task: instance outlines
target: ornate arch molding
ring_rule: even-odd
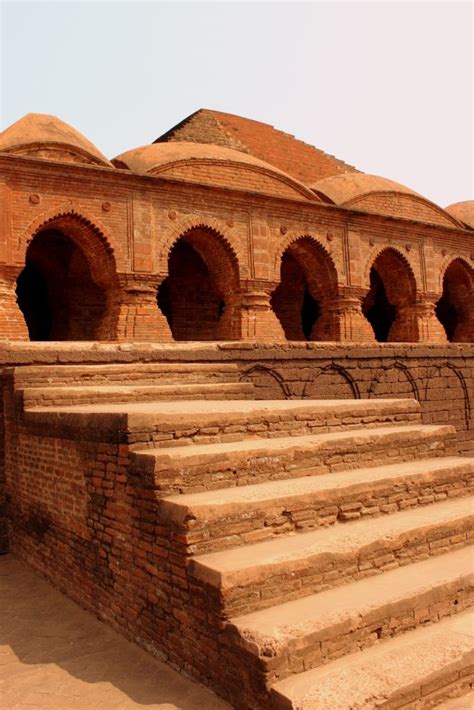
[[[419,293],[419,285],[415,267],[413,263],[397,246],[387,245],[379,245],[372,249],[366,262],[363,273],[364,284],[362,285],[366,288],[370,289],[370,271],[378,257],[385,252],[395,252],[407,268],[408,272],[414,283],[416,292]]]
[[[322,241],[321,236],[314,233],[308,232],[301,233],[301,232],[292,231],[285,236],[285,239],[278,243],[278,247],[275,253],[273,264],[274,280],[279,282],[280,278],[280,266],[284,253],[294,244],[303,240],[313,243],[315,247],[323,258],[327,260],[329,268],[333,268],[337,279],[337,284],[341,283],[340,277],[341,267],[340,261],[336,255],[331,254]]]
[[[376,387],[380,382],[385,373],[393,369],[398,369],[404,373],[412,389],[414,397],[417,401],[420,401],[420,392],[416,381],[408,367],[403,362],[395,361],[394,363],[386,365],[380,368],[372,380],[368,389],[368,394],[369,398],[376,397],[375,390]]]
[[[349,385],[352,391],[354,399],[360,399],[360,391],[357,383],[346,369],[336,363],[330,363],[328,365],[318,368],[315,375],[305,383],[302,394],[302,398],[306,398],[308,386],[314,385],[318,378],[322,375],[334,372],[343,377],[343,378]]]
[[[247,260],[242,250],[227,236],[225,223],[223,221],[210,217],[201,218],[192,216],[183,218],[174,222],[172,227],[166,231],[163,239],[160,239],[160,244],[157,261],[157,269],[162,274],[168,274],[168,263],[169,255],[173,247],[178,241],[182,237],[191,232],[198,229],[210,232],[216,237],[228,253],[233,263],[238,269],[238,272],[242,278],[242,271],[247,271]]]
[[[21,250],[25,258],[29,246],[37,234],[49,227],[61,229],[61,223],[65,221],[68,226],[73,228],[66,231],[66,236],[72,240],[84,253],[94,280],[97,284],[109,287],[118,283],[115,257],[113,247],[105,229],[100,223],[76,209],[70,201],[60,206],[44,212],[29,224],[25,232],[21,245]]]
[[[426,381],[424,396],[424,402],[428,402],[428,393],[430,384],[433,379],[439,375],[442,369],[446,368],[452,371],[457,378],[463,391],[464,407],[464,414],[467,430],[471,429],[473,423],[471,417],[472,410],[471,409],[471,405],[468,388],[463,373],[454,365],[447,360],[443,363],[435,366],[431,369]]]
[[[461,255],[451,254],[442,261],[440,269],[438,273],[438,281],[437,279],[438,293],[441,295],[443,292],[444,282],[444,278],[446,273],[449,268],[454,262],[459,261],[466,269],[471,278],[474,286],[474,269],[472,265],[468,263],[467,258]]]

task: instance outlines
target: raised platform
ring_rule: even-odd
[[[12,349],[17,360],[32,353],[28,364],[11,363],[3,369],[4,462],[11,548],[71,597],[155,655],[209,685],[240,710],[287,709],[351,708],[351,694],[343,692],[334,700],[339,679],[347,674],[346,688],[359,686],[362,673],[367,677],[357,696],[364,707],[404,707],[431,708],[472,688],[472,640],[453,619],[469,622],[473,603],[474,459],[467,456],[472,439],[470,362],[464,347],[449,346],[449,362],[433,350],[429,366],[426,347],[401,360],[393,346],[339,350],[335,345],[262,348],[228,344],[165,347],[78,345],[71,347]],[[440,648],[418,667],[404,666],[390,676],[388,670],[402,652],[411,658],[427,650],[436,638]],[[265,398],[264,393],[279,385],[281,396]],[[433,624],[440,630],[435,638],[424,627]],[[370,662],[376,645],[380,663]],[[451,415],[461,410],[461,423]]]

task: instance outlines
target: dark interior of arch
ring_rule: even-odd
[[[457,310],[448,293],[444,291],[443,295],[438,301],[435,308],[435,312],[438,319],[442,324],[449,342],[453,342],[459,319]]]
[[[157,302],[160,309],[167,319],[174,339],[180,341],[207,341],[218,340],[220,336],[219,326],[226,307],[225,299],[218,289],[215,276],[209,268],[203,258],[189,242],[182,238],[174,245],[169,258],[169,274],[158,289]]]
[[[470,278],[467,270],[461,261],[456,260],[447,268],[443,281],[443,293],[436,305],[435,313],[445,330],[449,342],[464,341],[474,341],[474,334],[468,319],[470,283]]]
[[[95,340],[106,309],[106,301],[104,292],[92,279],[86,257],[80,248],[65,234],[57,230],[45,230],[34,237],[27,251],[25,265],[17,280],[17,299],[19,307],[23,314],[28,329],[30,340],[46,341],[79,340]]]
[[[298,261],[291,253],[285,252],[282,257],[281,272],[281,280],[279,285],[272,294],[271,305],[283,328],[286,338],[293,341],[310,340],[314,325],[320,315],[320,306],[318,301],[311,295],[305,274]]]
[[[396,308],[388,299],[383,281],[380,275],[376,269],[372,267],[370,273],[370,290],[363,304],[363,312],[373,329],[377,341],[382,342],[387,342],[389,337],[390,330],[396,318]]]

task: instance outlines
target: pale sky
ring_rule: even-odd
[[[199,108],[212,108],[264,121],[322,149],[368,173],[381,175],[403,183],[442,206],[474,197],[473,154],[473,8],[472,2],[337,2],[179,2],[84,1],[30,2],[2,0],[0,4],[1,52],[0,119],[2,130],[28,112],[52,113],[74,126],[110,158],[128,149],[148,143]]]

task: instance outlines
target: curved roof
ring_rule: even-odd
[[[446,213],[447,212],[463,223],[469,227],[474,229],[474,200],[468,200],[456,203],[455,203],[445,208]]]
[[[0,135],[0,151],[4,152],[27,155],[53,160],[70,162],[73,157],[74,162],[80,162],[111,166],[107,158],[87,139],[71,126],[55,116],[44,114],[29,113],[4,130]]]
[[[463,227],[462,223],[454,216],[418,193],[403,185],[383,177],[358,173],[348,173],[320,180],[310,187],[321,199],[339,206],[350,207],[374,213],[458,227]]]
[[[221,146],[184,141],[172,141],[161,143],[154,143],[133,149],[119,155],[111,161],[117,167],[125,167],[136,172],[158,175],[172,171],[175,167],[192,164],[202,166],[212,164],[216,166],[244,167],[250,170],[263,172],[275,179],[285,183],[293,189],[310,198],[314,199],[314,193],[305,185],[286,173],[258,158],[234,149]]]
[[[311,189],[327,198],[335,204],[341,205],[351,201],[365,194],[377,192],[395,192],[409,194],[419,196],[418,194],[405,186],[391,180],[379,176],[369,175],[362,173],[348,173],[346,174],[329,177],[311,185]]]

